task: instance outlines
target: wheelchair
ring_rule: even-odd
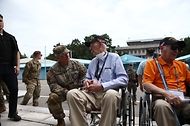
[[[139,113],[139,126],[153,126],[154,117],[153,116],[152,101],[152,94],[150,92],[146,92],[145,90],[145,93],[143,97],[140,97]],[[180,125],[189,124],[190,124],[190,120],[185,119],[180,117],[178,117],[178,118]],[[186,85],[186,89],[187,91],[186,96],[190,96],[190,87]]]
[[[121,88],[120,87],[119,92],[121,95],[121,101],[120,106],[117,111],[117,116],[114,126],[126,126],[128,124],[130,126],[135,126],[135,110],[134,103],[132,99],[132,95],[128,92],[126,88]],[[89,126],[97,126],[99,124],[99,120],[101,117],[101,111],[96,110],[94,111],[89,112],[91,113],[86,113],[90,115],[90,120],[91,120],[89,124]]]

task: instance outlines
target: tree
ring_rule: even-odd
[[[23,56],[20,52],[20,59],[27,58],[26,53],[25,55],[25,52]]]
[[[72,43],[67,45],[67,48],[72,52],[70,53],[72,58],[85,59],[92,59],[93,56],[90,52],[88,48],[88,47],[85,46],[84,42],[81,43],[78,39],[74,39],[73,41],[72,39]]]
[[[55,56],[55,55],[50,53],[46,58],[47,59],[56,61],[57,60]],[[61,45],[60,42],[55,45],[52,47],[56,47],[60,45]]]
[[[86,42],[90,41],[93,35],[94,36],[97,34],[93,34],[89,36],[85,36],[84,41],[84,42],[80,42],[80,40],[76,39],[72,40],[71,44],[66,45],[66,46],[71,52],[70,51],[70,55],[72,58],[83,59],[87,59],[91,60],[94,56],[93,55],[90,51],[88,47],[85,46],[85,42]],[[108,52],[115,52],[115,46],[112,46],[112,39],[106,34],[101,35],[106,39],[106,44],[108,48],[107,47]],[[56,60],[55,56],[53,54],[50,54],[45,58],[51,60]],[[61,44],[59,43],[55,45],[53,46],[55,47],[59,45]]]
[[[184,38],[185,44],[186,42],[186,47],[182,50],[183,51],[179,53],[178,57],[183,56],[189,54],[190,50],[189,52],[190,48],[190,37],[186,37],[188,38]],[[180,40],[182,40],[181,38]]]

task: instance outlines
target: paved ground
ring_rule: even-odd
[[[29,105],[20,105],[20,103],[26,91],[25,90],[25,86],[19,79],[19,91],[18,106],[18,110],[19,114],[22,118],[22,120],[18,122],[11,121],[7,116],[8,116],[8,110],[2,113],[1,114],[1,126],[17,126],[15,125],[22,126],[55,126],[57,122],[56,121],[49,112],[46,102],[48,97],[49,91],[49,89],[47,85],[45,80],[41,80],[42,86],[42,90],[40,99],[40,103],[39,107],[36,107],[32,106],[32,104],[31,99],[28,104]],[[69,115],[69,110],[66,102],[63,103],[63,108],[65,109],[66,119],[65,117],[66,125],[66,126],[70,126]],[[139,106],[138,103],[135,107],[135,116],[136,114],[135,122],[136,126],[138,126],[138,116]],[[142,93],[139,91],[137,91],[137,98],[138,100]],[[90,117],[88,114],[88,121],[90,121]],[[7,108],[8,108],[8,104],[6,103]],[[156,126],[155,122],[154,125]],[[187,126],[189,125],[184,125]]]

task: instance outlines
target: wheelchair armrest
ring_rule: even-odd
[[[185,96],[190,96],[190,86],[187,84],[185,84],[186,88],[186,92]]]
[[[190,99],[183,99],[182,102],[185,103],[190,103]]]
[[[151,94],[153,93],[150,91],[146,91],[145,89],[145,94],[148,94],[146,95]]]

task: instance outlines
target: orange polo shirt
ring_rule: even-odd
[[[158,62],[160,66],[162,72],[168,87],[168,89],[178,89],[178,86],[181,91],[182,89],[185,94],[186,92],[185,83],[190,85],[190,72],[189,72],[185,63],[177,60],[174,60],[172,65],[171,66],[166,63],[161,57],[158,57]],[[158,69],[156,63],[154,59],[150,59],[146,64],[144,71],[144,74],[143,83],[148,82],[153,84],[160,88],[164,89],[164,83],[163,83]]]

